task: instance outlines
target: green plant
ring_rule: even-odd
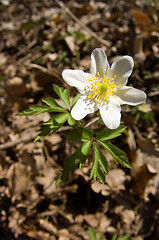
[[[100,231],[99,235],[97,239],[95,231],[94,229],[90,227],[88,230],[89,238],[89,240],[103,240],[103,237],[101,232]]]

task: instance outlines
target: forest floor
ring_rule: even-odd
[[[88,230],[90,226],[97,235],[101,232],[104,240],[111,240],[116,232],[120,237],[130,233],[129,239],[136,240],[159,240],[159,101],[159,1],[147,0],[140,1],[136,0],[127,1],[121,0],[96,1],[92,0],[67,1],[49,0],[0,0],[0,134],[0,240],[7,240],[95,240],[89,239]],[[64,166],[64,161],[76,147],[64,138],[60,132],[49,135],[34,144],[34,140],[43,122],[49,120],[49,113],[27,116],[16,116],[16,114],[34,104],[42,104],[41,98],[52,97],[60,101],[52,88],[52,82],[70,90],[72,98],[77,94],[76,89],[67,86],[61,76],[62,71],[67,68],[89,71],[90,63],[90,56],[93,49],[98,47],[103,48],[111,64],[122,55],[129,55],[133,57],[135,64],[133,73],[129,79],[128,85],[145,91],[147,95],[147,103],[152,108],[147,112],[143,112],[135,107],[122,106],[122,120],[127,127],[128,135],[117,137],[114,143],[128,154],[133,169],[126,169],[113,163],[111,156],[105,152],[110,165],[105,184],[98,182],[92,183],[89,176],[90,168],[88,161],[82,169],[76,169],[75,173],[65,181],[59,184],[55,184],[61,170]],[[101,128],[105,127],[101,123]]]

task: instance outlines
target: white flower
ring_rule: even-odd
[[[148,112],[152,111],[151,105],[149,104],[143,103],[145,104],[139,105],[138,109],[143,112],[145,113]]]
[[[90,73],[86,73],[81,70],[70,70],[68,69],[63,71],[62,75],[67,84],[76,87],[78,91],[82,94],[78,101],[72,109],[71,112],[72,117],[76,120],[80,120],[84,118],[87,114],[93,113],[99,109],[102,118],[106,126],[111,129],[116,129],[120,125],[121,113],[121,104],[128,104],[134,106],[140,104],[144,102],[146,98],[146,94],[142,91],[131,87],[126,87],[127,81],[132,72],[134,64],[133,58],[129,56],[125,56],[121,57],[118,61],[114,62],[111,67],[110,67],[105,54],[103,50],[99,48],[93,50],[91,56],[91,60]]]

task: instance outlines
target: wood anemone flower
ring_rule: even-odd
[[[142,112],[146,113],[152,111],[151,105],[149,104],[144,103],[141,105],[139,105],[138,109]]]
[[[72,117],[76,120],[80,120],[84,118],[87,114],[93,113],[98,110],[105,125],[110,129],[116,129],[120,125],[121,115],[121,105],[126,104],[134,106],[143,103],[146,99],[146,95],[143,91],[130,87],[126,86],[128,78],[131,74],[133,70],[134,62],[132,57],[126,55],[122,57],[110,66],[108,62],[107,58],[104,52],[101,48],[97,48],[93,50],[91,56],[91,60],[90,73],[86,73],[81,70],[72,70],[68,69],[63,71],[62,74],[64,81],[71,86],[76,87],[81,94],[79,99],[72,109],[71,112]]]

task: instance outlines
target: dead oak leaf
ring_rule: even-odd
[[[17,163],[12,164],[8,170],[7,175],[9,191],[9,195],[13,198],[12,199],[13,202],[20,197],[20,195],[26,191],[31,182],[31,167],[23,164],[19,162],[15,162]]]

